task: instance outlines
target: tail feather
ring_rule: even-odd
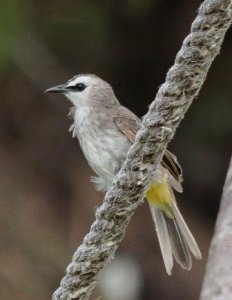
[[[193,255],[198,259],[201,259],[202,257],[201,251],[200,250],[193,236],[184,220],[184,219],[179,210],[174,200],[173,205],[173,211],[176,222],[177,223],[182,235],[186,242]]]
[[[165,267],[168,275],[171,275],[173,264],[173,256],[183,269],[187,270],[191,270],[192,264],[192,259],[190,251],[197,259],[201,259],[201,253],[193,236],[187,226],[174,200],[173,202],[173,218],[168,217],[165,212],[159,208],[154,204],[149,202],[149,204],[155,225],[162,256],[164,261]]]
[[[164,215],[168,229],[169,233],[169,237],[171,242],[172,247],[172,251],[176,261],[180,264],[182,268],[187,270],[191,270],[192,264],[192,259],[190,251],[188,246],[185,240],[182,235],[179,227],[176,221],[167,217]]]
[[[173,261],[172,248],[171,241],[169,235],[169,233],[164,215],[162,211],[155,205],[152,205],[152,204],[148,202],[150,206],[152,217],[154,221],[158,239],[161,251],[165,266],[168,275],[171,275],[173,266]]]
[[[170,174],[164,169],[162,169],[162,175],[157,182],[151,184],[146,193],[146,198],[147,198],[155,225],[163,259],[167,273],[170,275],[173,267],[173,256],[183,269],[190,270],[192,266],[192,261],[191,252],[197,259],[201,259],[201,253],[193,236],[183,218],[177,206],[172,188],[175,188],[170,180]]]

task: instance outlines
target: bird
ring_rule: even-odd
[[[120,103],[116,96],[112,87],[108,82],[93,74],[80,74],[74,76],[65,83],[48,88],[45,93],[59,93],[64,95],[72,104],[69,114],[74,121],[69,130],[73,137],[77,138],[88,163],[96,175],[93,180],[97,190],[104,192],[108,190],[112,183],[116,174],[119,170],[126,158],[126,155],[131,145],[134,143],[136,134],[141,125],[141,119],[137,117],[134,113]],[[178,207],[173,191],[182,192],[182,185],[183,177],[182,170],[175,155],[166,149],[162,160],[155,173],[152,181],[149,185],[145,195],[148,202],[156,231],[167,275],[171,275],[175,259],[178,264],[185,270],[191,270],[192,266],[192,254],[197,259],[201,259],[202,255],[200,250]]]

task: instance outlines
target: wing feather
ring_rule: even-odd
[[[140,127],[141,123],[140,119],[138,117],[125,107],[121,106],[119,110],[117,110],[117,113],[113,120],[117,127],[128,139],[131,143],[134,143],[136,133]]]
[[[118,129],[126,136],[131,143],[134,143],[136,134],[141,125],[141,121],[138,117],[125,107],[121,106],[117,111],[113,120]],[[181,167],[178,162],[176,156],[168,150],[166,150],[164,154],[163,159],[161,163],[162,167],[163,167],[169,172],[170,176],[170,183],[173,188],[179,192],[182,192],[181,182],[183,181],[182,171]]]

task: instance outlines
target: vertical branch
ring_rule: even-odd
[[[231,160],[227,175],[226,181],[224,187],[221,201],[220,208],[217,219],[215,230],[209,252],[209,256],[202,288],[200,299],[203,300],[214,300],[218,299],[223,300],[227,300],[232,298],[232,156]]]

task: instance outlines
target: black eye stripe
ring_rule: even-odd
[[[66,87],[71,90],[80,92],[84,90],[86,87],[87,86],[83,83],[78,83],[74,86],[72,86]]]

